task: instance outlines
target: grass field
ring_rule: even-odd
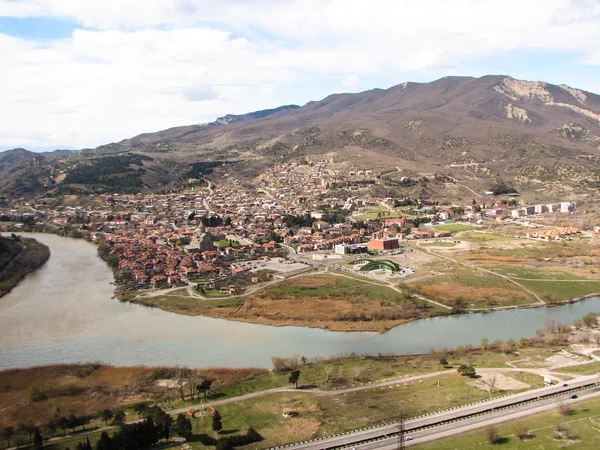
[[[596,398],[572,404],[573,413],[567,416],[562,415],[556,410],[526,417],[500,424],[497,427],[500,436],[504,438],[501,444],[492,445],[487,442],[485,429],[482,429],[429,443],[413,446],[419,450],[470,450],[494,448],[527,450],[568,448],[586,450],[595,450],[600,448],[600,432],[598,431],[600,423],[600,399]],[[533,437],[526,440],[519,440],[515,435],[514,428],[517,424],[529,431]],[[557,429],[560,424],[562,432]]]
[[[287,280],[245,298],[244,306],[206,310],[204,313],[211,316],[263,324],[303,326],[326,328],[338,331],[383,331],[409,320],[445,314],[449,311],[418,299],[406,299],[398,292],[388,287],[364,282],[358,279],[331,275],[305,276]]]
[[[440,230],[455,232],[466,231],[478,228],[477,226],[471,224],[465,223],[450,223],[452,224],[438,225],[431,227],[436,230]]]
[[[393,211],[389,212],[385,209],[384,212],[374,212],[357,215],[355,218],[358,220],[371,220],[379,218],[383,220],[387,218],[394,218],[411,217],[411,216],[401,211]]]
[[[228,239],[223,239],[225,240],[222,240],[215,242],[216,245],[221,248],[229,247],[233,247],[235,248],[240,247],[240,244],[236,242],[227,240]]]
[[[437,300],[448,305],[453,305],[460,298],[471,308],[482,308],[498,306],[520,305],[532,303],[534,299],[520,288],[506,280],[487,273],[467,268],[461,267],[452,272],[442,275],[435,276],[410,285],[414,290],[428,298]]]
[[[585,280],[587,279],[567,272],[546,270],[515,266],[485,266],[484,268],[509,277],[521,278],[539,280]]]
[[[169,295],[137,298],[135,302],[148,306],[157,307],[168,311],[172,311],[190,315],[199,315],[216,308],[233,308],[238,307],[244,303],[244,300],[239,298],[224,299],[220,300],[218,298],[222,296],[226,296],[226,294],[221,294],[217,291],[207,291],[207,297],[214,297],[216,300],[203,300],[187,296]]]
[[[560,372],[576,374],[577,375],[594,375],[600,373],[600,362],[596,361],[596,362],[565,367],[560,369]]]
[[[247,426],[253,426],[265,437],[265,441],[258,444],[258,448],[266,448],[316,437],[340,433],[362,427],[372,426],[399,418],[403,414],[414,416],[453,406],[461,405],[491,398],[489,393],[469,385],[472,380],[464,377],[451,370],[447,374],[434,378],[404,383],[400,382],[394,386],[331,396],[314,396],[302,391],[280,393],[241,402],[224,405],[217,408],[222,415],[224,428],[230,432],[237,432]],[[281,414],[286,407],[296,410],[299,414],[298,418],[284,419]],[[196,426],[202,430],[205,425],[201,419]],[[491,394],[492,397],[505,394],[499,391]],[[206,422],[207,429],[211,423]],[[510,375],[518,377],[522,374]]]
[[[512,241],[519,238],[513,238],[511,237],[488,233],[470,232],[469,233],[465,233],[460,236],[460,239],[465,241],[477,243],[492,242],[507,242]]]
[[[423,243],[422,243],[419,245],[426,247],[445,247],[447,248],[456,247],[456,244],[451,242],[445,242],[439,241],[441,242]]]
[[[519,283],[536,293],[544,300],[548,302],[559,301],[563,301],[577,298],[592,294],[600,293],[600,281],[578,282],[557,282],[535,281],[528,281],[518,280]]]
[[[317,296],[315,297],[334,296],[363,295],[370,299],[389,300],[393,300],[398,298],[399,294],[388,287],[365,283],[357,279],[351,279],[344,277],[317,276],[295,279],[268,290],[266,295],[277,295],[278,293],[293,296]]]

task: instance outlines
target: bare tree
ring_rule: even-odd
[[[557,329],[556,322],[551,317],[547,317],[544,322],[546,327],[546,329],[549,333],[553,334],[555,333]]]
[[[570,415],[574,412],[573,408],[569,405],[563,402],[560,402],[557,404],[560,414],[565,415],[565,416]]]
[[[517,422],[512,428],[512,430],[516,437],[521,440],[525,440],[531,438],[531,434],[525,425],[524,426],[521,422]]]
[[[197,382],[198,378],[194,372],[193,371],[190,375],[187,383],[191,400],[194,400],[195,395],[197,391],[196,390]]]
[[[184,388],[187,382],[187,377],[185,371],[179,368],[176,372],[174,381],[177,389],[180,395],[182,403],[184,400],[185,402],[185,397]]]
[[[325,382],[329,381],[331,373],[332,373],[334,367],[327,365],[323,367],[325,372],[326,378]]]
[[[491,426],[486,427],[486,439],[489,444],[495,444],[499,443],[502,439],[500,435],[497,427],[493,425],[489,425]]]
[[[490,394],[492,393],[496,383],[497,379],[497,374],[493,372],[487,377],[486,383],[489,387],[489,390]]]
[[[362,368],[358,367],[354,367],[351,371],[352,379],[356,381],[362,372]]]

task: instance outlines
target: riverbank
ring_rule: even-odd
[[[543,304],[538,303],[484,308],[470,308],[459,311],[442,308],[413,295],[408,298],[390,287],[356,279],[350,286],[335,286],[336,275],[328,273],[330,286],[322,286],[325,274],[302,275],[286,281],[270,283],[258,292],[233,296],[206,297],[188,288],[162,290],[121,292],[117,297],[121,300],[182,315],[203,316],[235,321],[280,327],[291,326],[326,329],[331,331],[354,332],[376,332],[383,333],[400,325],[421,319],[444,316],[451,314],[455,315],[557,307],[575,303],[590,298],[600,296],[598,292],[567,300]],[[368,288],[368,295],[364,296],[360,288]],[[343,288],[360,289],[354,293]]]
[[[391,355],[365,356],[347,354],[331,358],[306,358],[299,356],[272,359],[273,370],[247,368],[233,369],[218,368],[192,369],[177,367],[114,367],[101,364],[60,365],[0,371],[0,403],[11,406],[0,411],[0,422],[17,428],[20,422],[43,426],[49,434],[47,420],[56,414],[83,417],[86,428],[104,429],[102,410],[123,411],[130,420],[138,419],[137,405],[158,406],[174,415],[199,408],[199,403],[217,408],[223,417],[224,427],[234,434],[251,425],[265,438],[258,448],[339,433],[396,419],[402,414],[415,416],[543,386],[545,376],[560,384],[583,374],[596,372],[597,364],[591,358],[600,348],[590,335],[600,334],[596,316],[589,315],[573,326],[554,327],[550,325],[532,338],[519,341],[484,342],[479,346],[462,347],[417,355]],[[456,370],[463,365],[473,366],[477,374],[475,378],[460,375]],[[290,383],[290,373],[299,371],[299,390]],[[293,409],[298,415],[292,419],[282,418],[284,409]],[[204,380],[211,380],[207,392],[197,390]],[[195,425],[202,430],[205,418],[200,414]],[[53,448],[64,448],[59,441],[53,441]]]
[[[215,291],[208,291],[203,295],[190,288],[172,289],[161,295],[160,291],[144,292],[129,291],[122,299],[168,311],[190,315],[203,315],[215,318],[273,326],[292,326],[327,329],[333,331],[366,331],[383,332],[402,324],[415,320],[447,315],[451,310],[418,298],[407,298],[400,289],[329,272],[295,275],[285,280],[268,282],[242,295],[223,297],[207,297]]]
[[[0,297],[2,297],[12,290],[24,278],[30,273],[44,265],[50,256],[50,249],[45,245],[32,238],[28,238],[12,234],[12,237],[0,237]]]
[[[339,296],[336,287],[323,291],[321,284],[305,286],[287,286],[285,290],[272,288],[273,282],[249,286],[251,292],[241,295],[223,295],[215,291],[202,295],[194,290],[192,286],[176,290],[180,294],[174,294],[172,289],[145,291],[130,295],[116,279],[113,266],[108,257],[98,250],[98,255],[113,272],[113,280],[116,286],[113,294],[120,300],[149,307],[156,307],[164,311],[189,316],[201,316],[268,326],[318,328],[332,331],[373,332],[383,333],[400,325],[420,319],[462,313],[482,313],[518,309],[530,309],[546,306],[550,307],[573,303],[599,294],[590,294],[571,299],[541,303],[533,303],[482,308],[475,307],[465,308],[436,307],[434,303],[425,301],[417,295],[404,295],[402,289],[367,280],[357,280],[356,285],[346,290]],[[60,236],[91,240],[89,234],[75,230],[35,224],[30,231],[39,231]],[[366,299],[361,291],[356,295],[350,289],[366,288],[372,296]],[[305,275],[286,280],[289,285]],[[328,276],[334,277],[334,273],[328,271]],[[322,274],[313,276],[318,279]]]

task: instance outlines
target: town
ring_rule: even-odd
[[[192,285],[203,291],[218,289],[221,293],[240,294],[246,284],[257,284],[268,280],[284,266],[287,273],[311,268],[315,261],[339,264],[340,258],[357,254],[365,256],[403,253],[408,250],[401,243],[415,240],[452,240],[452,229],[435,229],[434,224],[465,223],[480,225],[488,223],[513,223],[542,229],[522,232],[527,237],[547,240],[567,239],[574,234],[593,236],[599,231],[598,224],[585,231],[576,227],[542,227],[535,219],[552,215],[572,215],[578,210],[572,200],[524,206],[512,193],[507,199],[497,200],[490,192],[463,204],[444,204],[433,198],[378,198],[369,193],[368,187],[380,182],[381,175],[371,170],[334,171],[326,159],[279,164],[258,177],[256,189],[247,189],[229,174],[224,172],[222,181],[190,180],[192,186],[169,194],[107,194],[86,196],[84,204],[70,203],[66,196],[63,203],[3,198],[0,218],[6,230],[30,230],[32,224],[61,233],[84,236],[99,244],[99,253],[114,270],[116,282],[126,289],[158,289]],[[356,195],[345,198],[331,197],[337,186],[346,186]],[[388,268],[405,276],[414,273],[410,268]],[[273,260],[288,263],[271,267],[264,262]],[[249,261],[262,261],[261,268],[244,263]]]

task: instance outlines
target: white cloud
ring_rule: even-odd
[[[360,78],[353,74],[349,74],[351,75],[348,75],[342,79],[342,85],[348,87],[354,87],[358,86],[361,82]]]
[[[392,79],[399,83],[408,79],[454,73],[459,62],[517,50],[567,52],[587,66],[600,65],[600,0],[506,0],[502,3],[465,0],[394,1],[390,0],[254,0],[144,0],[0,0],[0,15],[16,17],[43,17],[72,20],[90,29],[76,29],[71,38],[41,43],[0,35],[0,54],[4,68],[0,73],[0,92],[5,106],[0,109],[0,122],[12,131],[0,135],[0,147],[19,144],[93,146],[139,133],[180,125],[209,121],[227,113],[240,113],[290,103],[318,99],[326,85],[335,90],[341,82],[344,87],[371,86],[369,80]]]

